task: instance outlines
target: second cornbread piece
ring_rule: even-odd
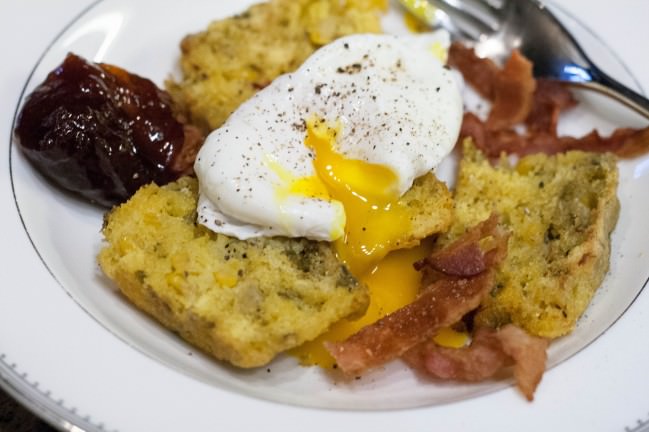
[[[588,305],[596,289],[600,286],[609,267],[610,251],[610,234],[616,224],[619,211],[619,202],[616,194],[618,175],[615,157],[609,155],[574,151],[554,156],[534,155],[523,158],[513,167],[503,158],[495,167],[467,141],[464,148],[455,197],[455,222],[448,237],[457,236],[467,227],[485,219],[495,210],[512,232],[509,242],[508,255],[499,273],[495,289],[482,305],[476,316],[477,323],[495,327],[512,322],[539,336],[554,338],[570,332]]]
[[[190,35],[184,38],[181,44],[182,55],[180,61],[183,77],[180,81],[167,81],[167,87],[177,107],[186,114],[191,123],[208,132],[222,125],[236,107],[280,75],[294,70],[318,48],[340,37],[356,33],[381,33],[380,14],[387,9],[387,0],[272,0],[253,6],[237,16],[212,22],[205,31]]]

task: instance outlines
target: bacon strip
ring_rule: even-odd
[[[649,127],[643,129],[619,128],[608,138],[602,137],[595,131],[578,139],[567,137],[560,138],[562,147],[567,150],[581,150],[597,152],[612,152],[622,158],[631,158],[645,154],[649,151]]]
[[[488,130],[485,124],[475,114],[466,112],[464,116],[459,138],[460,142],[468,137],[472,138],[475,146],[486,156],[490,158],[495,158],[499,157],[501,153],[523,155],[534,153],[542,151],[549,154],[553,154],[562,151],[561,141],[555,135],[539,132],[529,136],[521,135],[512,129],[498,130]]]
[[[521,156],[540,152],[551,154],[572,150],[579,150],[597,152],[611,152],[622,158],[630,158],[646,154],[649,150],[649,127],[643,129],[619,128],[610,137],[601,137],[596,130],[580,138],[566,136],[560,137],[548,132],[540,132],[522,135],[511,129],[499,130],[488,130],[487,126],[476,116],[471,113],[465,113],[460,134],[460,141],[467,137],[472,137],[475,145],[479,149],[488,157],[493,158],[499,157],[501,153],[514,154]]]
[[[514,368],[514,374],[519,388],[529,401],[532,401],[535,390],[541,380],[544,372],[547,359],[547,355],[546,351],[549,344],[548,340],[530,335],[522,329],[514,325],[507,325],[498,331],[497,335],[502,345],[503,351],[513,359],[515,363]]]
[[[475,331],[471,345],[467,347],[458,349],[441,347],[431,341],[419,345],[406,353],[403,358],[411,367],[437,378],[453,380],[470,381],[479,381],[489,378],[513,362],[514,366],[514,374],[518,387],[529,401],[533,400],[534,393],[543,375],[547,358],[546,350],[549,340],[532,336],[513,324],[509,324],[498,330],[484,328],[480,328]]]
[[[482,122],[479,118],[469,112],[465,114],[459,141],[472,136],[477,147],[487,156],[493,158],[498,157],[502,152],[521,156],[541,152],[548,154],[553,154],[570,150],[579,150],[599,152],[612,152],[623,158],[632,158],[649,152],[649,127],[642,129],[619,128],[610,137],[603,137],[594,131],[582,137],[559,137],[556,132],[560,113],[576,105],[576,101],[568,88],[555,81],[539,79],[535,81],[532,75],[532,65],[515,50],[502,71],[491,60],[478,58],[473,50],[455,42],[449,51],[449,64],[457,68],[464,76],[467,82],[485,98],[493,102],[492,109],[486,122]],[[524,123],[528,130],[521,135],[512,128],[516,125]]]
[[[495,84],[500,73],[499,67],[491,60],[478,57],[473,49],[469,48],[458,42],[453,42],[449,48],[448,65],[457,69],[461,72],[465,80],[482,96],[488,100],[493,101],[495,98]]]
[[[336,360],[338,367],[348,374],[358,374],[370,368],[378,366],[398,357],[414,346],[431,337],[442,328],[454,324],[470,311],[477,308],[494,285],[494,274],[490,271],[469,279],[449,280],[440,280],[424,290],[415,301],[372,324],[364,328],[343,342],[326,342],[325,347]]]
[[[466,47],[458,42],[454,42],[449,49],[449,55],[448,64],[461,72],[467,82],[482,96],[493,103],[487,123],[488,129],[497,130],[510,127],[525,120],[532,110],[536,85],[532,72],[533,65],[515,49],[502,70],[491,60],[478,57],[473,49]]]
[[[442,328],[456,323],[467,313],[477,308],[483,299],[494,286],[494,272],[492,267],[475,276],[466,278],[450,276],[441,277],[425,288],[414,302],[390,314],[371,325],[367,326],[343,342],[334,343],[330,342],[325,343],[325,347],[336,360],[339,368],[349,374],[357,374],[398,357],[414,346],[430,338]],[[485,233],[485,226],[492,227],[492,232],[487,233],[499,243],[485,254],[485,262],[496,265],[505,253],[507,244],[507,235],[500,231],[497,225],[497,216],[493,217],[471,229],[466,234],[469,238],[476,236],[475,232]],[[462,247],[454,247],[456,243],[448,249],[453,253],[461,253]],[[485,236],[478,236],[477,242]],[[464,238],[457,241],[462,244]]]
[[[536,85],[532,72],[533,64],[515,49],[502,70],[498,75],[493,90],[493,104],[486,124],[489,130],[499,130],[511,127],[525,120],[532,110]]]
[[[545,132],[556,135],[559,116],[562,111],[576,106],[577,102],[572,93],[566,86],[557,81],[545,79],[537,79],[532,106],[531,110],[525,122],[528,132],[532,133],[541,132]]]
[[[476,382],[484,380],[494,375],[511,361],[503,350],[495,330],[487,328],[480,328],[475,331],[470,346],[458,349],[439,346],[433,341],[423,343],[408,351],[402,358],[413,368],[437,378],[448,380],[472,381]]]
[[[431,255],[413,264],[417,271],[426,271],[428,266],[433,270],[447,276],[453,276],[468,277],[475,276],[485,271],[488,267],[492,267],[504,259],[506,252],[506,242],[508,234],[498,226],[499,220],[497,214],[492,214],[489,218],[468,231],[460,238],[453,243],[442,249],[434,251]],[[490,243],[481,244],[480,241],[493,236],[494,240]]]

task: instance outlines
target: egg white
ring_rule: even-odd
[[[200,187],[198,211],[199,222],[212,230],[242,239],[276,235],[324,240],[334,240],[342,235],[345,222],[344,208],[335,200],[296,194],[287,196],[277,192],[286,189],[286,177],[297,179],[315,175],[312,161],[315,153],[305,145],[306,122],[314,117],[339,126],[340,132],[336,139],[336,151],[348,158],[387,166],[397,175],[399,195],[405,193],[416,178],[429,172],[452,150],[458,135],[462,117],[461,94],[452,74],[435,54],[440,46],[447,50],[450,42],[446,31],[404,36],[382,35],[355,35],[339,39],[315,52],[296,72],[281,76],[237,109],[222,127],[212,132],[199,152],[195,165]],[[278,174],[277,164],[281,167],[282,175]]]

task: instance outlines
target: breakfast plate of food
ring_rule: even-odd
[[[649,210],[644,194],[649,184],[649,122],[607,97],[532,76],[533,64],[516,50],[502,63],[483,58],[443,29],[426,29],[395,2],[380,0],[287,0],[184,3],[182,13],[175,2],[101,0],[91,3],[78,0],[57,13],[49,40],[34,40],[19,61],[25,74],[6,80],[16,87],[12,109],[6,108],[7,168],[3,177],[6,235],[2,251],[8,277],[0,290],[0,386],[59,429],[109,431],[274,427],[392,429],[396,427],[474,430],[497,427],[546,429],[644,430],[649,414],[644,394],[649,350],[638,336],[648,329],[646,284],[649,279],[649,231],[643,218]],[[567,6],[552,3],[551,9],[604,70],[641,94],[648,84]]]

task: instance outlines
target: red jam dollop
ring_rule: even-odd
[[[19,145],[27,157],[42,174],[63,188],[81,195],[91,201],[106,206],[111,206],[126,200],[142,185],[152,182],[164,184],[192,172],[193,161],[202,139],[196,129],[179,121],[172,111],[170,96],[151,81],[112,65],[91,63],[74,54],[68,54],[64,62],[49,74],[44,82],[29,95],[18,117],[15,133]]]

